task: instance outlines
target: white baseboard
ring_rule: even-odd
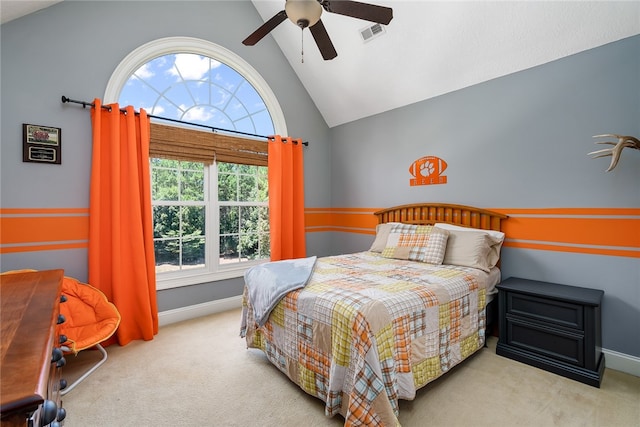
[[[234,309],[241,308],[242,304],[242,295],[228,298],[165,311],[159,313],[159,326],[163,326],[182,321]],[[611,369],[623,372],[640,377],[640,358],[633,356],[606,349],[601,349],[605,355],[605,367]]]
[[[163,326],[182,321],[217,313],[242,307],[242,295],[237,296],[179,308],[170,310],[163,311],[158,313],[159,326]]]
[[[605,367],[611,369],[623,372],[640,377],[640,357],[633,356],[602,348],[602,351],[605,356]]]

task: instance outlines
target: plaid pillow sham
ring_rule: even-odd
[[[443,229],[430,226],[422,226],[406,224],[397,224],[392,227],[388,235],[386,246],[381,254],[383,257],[416,261],[439,265],[443,262],[449,234],[448,230]]]

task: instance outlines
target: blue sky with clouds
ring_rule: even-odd
[[[263,101],[255,89],[235,70],[213,59],[195,54],[171,54],[154,59],[140,67],[129,79],[121,93],[119,103],[145,109],[149,114],[226,129],[234,130],[262,135],[270,135],[274,133],[272,120]]]

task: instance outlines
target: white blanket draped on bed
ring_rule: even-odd
[[[308,281],[314,267],[317,257],[313,257],[270,262],[250,268],[245,274],[245,282],[253,308],[255,319],[259,326],[263,326],[276,304],[290,291],[304,287]]]

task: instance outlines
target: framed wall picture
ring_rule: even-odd
[[[23,124],[23,162],[49,163],[52,164],[61,164],[61,128],[29,124]]]

